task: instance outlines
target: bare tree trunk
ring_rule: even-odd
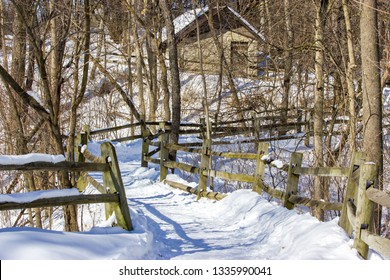
[[[169,65],[170,71],[171,81],[172,111],[172,116],[171,139],[171,143],[178,143],[179,139],[179,134],[181,115],[181,111],[180,80],[179,67],[177,47],[175,37],[175,33],[171,11],[170,6],[168,0],[160,0],[159,3],[161,9],[163,13],[164,19],[166,26],[168,43],[169,57],[170,64]],[[172,153],[171,155],[174,161],[176,158],[176,153]]]
[[[90,5],[89,0],[84,0],[84,29],[82,33],[80,29],[79,31],[83,35],[77,38],[76,37],[77,42],[75,42],[75,63],[74,84],[70,114],[69,135],[68,139],[67,154],[67,161],[75,161],[74,155],[75,145],[75,141],[77,118],[77,110],[83,99],[86,90],[88,79],[89,70],[90,42],[90,27],[91,23],[90,14]],[[83,54],[82,64],[83,62],[82,72],[81,85],[79,85],[79,72],[78,72],[81,50]],[[78,20],[78,25],[82,26],[82,21],[81,23],[79,18]],[[80,42],[84,42],[83,46],[80,48]]]
[[[328,7],[328,0],[321,0],[320,5],[316,4],[315,45],[316,50],[315,55],[315,74],[316,78],[314,108],[314,164],[316,167],[320,167],[324,165],[324,155],[323,148],[324,150],[323,127],[324,123],[323,118],[324,96],[324,74],[323,70],[324,60],[324,47],[323,42],[324,38],[323,33],[325,25],[326,15],[326,11]],[[325,190],[324,181],[322,177],[315,176],[314,185],[314,198],[319,200],[324,198]],[[324,220],[324,211],[320,209],[314,209],[314,215],[320,220]]]
[[[156,119],[156,115],[158,107],[158,98],[157,75],[157,61],[156,56],[152,49],[151,44],[152,46],[152,39],[149,32],[148,34],[147,32],[146,43],[146,47],[148,60],[149,80],[149,120],[151,121],[155,121]]]
[[[352,31],[350,18],[348,4],[347,0],[342,0],[342,4],[344,15],[347,35],[348,57],[347,67],[346,74],[346,79],[349,101],[349,127],[350,125],[349,138],[350,151],[351,155],[355,150],[356,136],[356,121],[357,119],[355,106],[356,106],[355,100],[356,96],[353,81],[353,72],[356,67],[355,57],[352,38]]]
[[[284,54],[284,67],[283,90],[283,95],[281,107],[282,111],[281,112],[281,119],[282,123],[286,124],[287,120],[289,104],[289,98],[291,85],[292,69],[292,51],[291,51],[293,44],[293,35],[292,22],[290,12],[290,0],[284,0],[284,11],[286,31],[286,40]],[[287,130],[281,130],[279,134],[286,134]]]
[[[62,65],[65,48],[65,36],[67,36],[70,27],[71,11],[72,5],[70,1],[66,3],[59,3],[54,0],[50,0],[50,11],[54,16],[50,23],[50,29],[51,51],[49,55],[50,65],[49,77],[50,85],[48,95],[50,95],[51,103],[50,109],[51,111],[51,129],[54,135],[53,142],[55,149],[55,153],[64,154],[64,150],[59,123],[60,111],[61,90],[62,86]],[[70,231],[78,231],[77,212],[77,205],[64,206],[65,230]],[[64,188],[70,188],[71,186],[67,172],[59,172],[60,179]],[[65,4],[68,9],[64,11]],[[61,10],[61,16],[58,14]]]
[[[206,118],[206,137],[207,139],[211,139],[211,132],[210,121],[211,123],[209,112],[209,104],[207,86],[203,65],[203,57],[202,46],[200,40],[200,34],[199,23],[197,19],[195,13],[195,9],[194,11],[194,15],[196,19],[197,33],[197,40],[198,50],[199,64],[201,73],[202,81],[203,94],[202,103]]]
[[[170,121],[171,119],[170,98],[170,93],[168,85],[168,73],[166,65],[164,56],[162,52],[159,52],[158,56],[161,74],[161,82],[163,93],[163,101],[164,115],[163,119],[166,121]]]
[[[99,59],[101,54],[105,39],[104,38],[104,24],[103,19],[100,19],[98,28],[99,32],[97,43],[96,58]],[[91,70],[90,79],[91,80],[95,80],[97,65],[95,64],[94,63]]]
[[[133,26],[133,34],[135,42],[136,62],[136,68],[137,84],[138,90],[139,108],[140,114],[145,116],[146,111],[144,95],[144,83],[143,72],[142,61],[143,57],[142,54],[142,50],[140,42],[140,38],[139,38],[137,29],[137,25],[134,21]]]
[[[132,20],[132,15],[130,11],[128,11],[127,14],[127,25],[128,23],[125,41],[127,56],[127,65],[128,69],[127,82],[127,90],[130,97],[131,98],[133,98],[133,82],[132,63],[133,47],[132,45],[134,41],[132,43],[132,39],[133,25],[135,25]],[[130,120],[131,124],[132,123],[134,118],[133,114],[131,113]],[[131,134],[133,137],[134,133],[134,127],[132,127],[131,130]],[[130,1],[132,0],[127,0],[127,4],[131,4]]]
[[[363,96],[363,149],[367,156],[366,160],[377,164],[379,172],[379,181],[378,188],[383,189],[383,143],[382,120],[382,99],[381,90],[380,67],[379,51],[378,46],[378,37],[377,0],[361,0],[360,32],[361,46],[362,68]],[[375,210],[375,230],[379,235],[381,228],[381,207],[377,206]]]
[[[11,74],[19,85],[23,85],[26,71],[26,59],[27,37],[26,28],[24,25],[24,20],[19,13],[16,13],[13,25],[13,29],[14,35],[13,40],[12,61]],[[20,105],[15,101],[14,93],[9,92],[9,98],[13,110],[11,110],[11,119],[13,120],[11,126],[14,129],[16,141],[16,154],[23,154],[30,153],[27,146],[26,135],[27,120],[26,116],[27,108],[24,104]],[[26,178],[26,186],[29,191],[36,191],[35,181],[33,176],[33,172],[25,172],[24,175]],[[35,224],[38,228],[42,228],[41,210],[35,207],[32,211],[35,217]],[[21,3],[27,5],[32,4],[28,2],[26,3]],[[30,222],[34,226],[32,219]]]

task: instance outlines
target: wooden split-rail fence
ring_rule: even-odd
[[[0,202],[0,211],[5,210],[11,210],[31,208],[52,207],[59,206],[83,204],[105,203],[106,220],[115,212],[116,221],[119,226],[127,230],[132,230],[133,228],[126,196],[114,147],[110,142],[101,144],[101,157],[97,157],[92,155],[85,146],[80,145],[78,151],[78,162],[70,162],[64,161],[55,163],[51,162],[30,162],[26,164],[0,164],[0,171],[10,171],[15,170],[23,172],[40,171],[47,171],[60,172],[64,171],[77,173],[77,187],[80,193],[79,195],[69,195],[45,198],[38,199],[28,202],[18,202],[23,200],[20,196],[17,202],[8,201]],[[98,190],[99,194],[80,194],[85,189],[87,184],[90,184]],[[102,172],[103,181],[103,185],[87,174],[89,172]],[[85,141],[87,135],[82,133],[79,137]],[[20,194],[31,197],[31,193]]]

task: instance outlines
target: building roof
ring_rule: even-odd
[[[177,17],[173,22],[175,29],[175,34],[176,40],[180,41],[186,38],[196,37],[198,28],[199,25],[200,34],[210,32],[210,27],[208,23],[208,17],[212,16],[214,28],[220,32],[231,30],[243,27],[253,39],[264,42],[266,41],[264,36],[236,11],[228,6],[222,6],[224,7],[210,9],[207,7],[188,11]],[[167,38],[165,27],[162,32],[162,39],[163,43]]]

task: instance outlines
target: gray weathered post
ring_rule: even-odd
[[[159,136],[160,146],[160,181],[161,181],[165,180],[168,174],[168,167],[165,166],[165,162],[169,160],[169,148],[168,150],[166,146],[168,143],[169,139],[169,135],[165,130],[165,122],[160,122],[159,126],[160,128],[164,133],[163,133]]]
[[[145,158],[149,152],[149,145],[148,136],[150,135],[149,131],[146,126],[145,121],[145,116],[143,115],[141,115],[140,122],[141,133],[142,139],[141,163],[141,167],[148,167],[148,162]]]
[[[78,133],[77,138],[77,143],[76,141],[77,146],[76,151],[76,162],[85,162],[85,160],[86,160],[84,156],[81,152],[81,150],[83,146],[88,144],[89,134],[89,126],[85,124],[83,131]],[[72,184],[77,186],[80,192],[81,191],[87,186],[83,183],[79,183],[80,177],[80,172],[75,172],[73,176],[72,177]],[[83,185],[83,187],[80,186]]]
[[[361,170],[359,180],[359,184],[357,200],[356,217],[355,238],[353,247],[356,248],[360,255],[365,259],[367,259],[369,246],[361,239],[361,230],[364,229],[372,230],[373,215],[374,207],[374,203],[367,197],[366,193],[366,189],[372,186],[377,184],[378,168],[374,163],[366,163],[361,166]]]
[[[294,208],[294,204],[292,203],[288,200],[290,195],[294,194],[295,196],[298,192],[298,189],[299,175],[294,173],[294,169],[295,167],[299,167],[302,165],[302,161],[303,155],[302,153],[295,152],[291,154],[290,164],[289,165],[287,182],[285,195],[283,198],[283,204],[286,208],[290,210]]]
[[[358,169],[360,172],[360,167],[363,163],[364,157],[364,152],[353,152],[349,171],[348,175],[348,179],[346,189],[344,196],[343,206],[340,217],[339,222],[339,226],[343,228],[347,234],[351,237],[352,235],[353,228],[349,222],[347,209],[348,209],[348,199],[356,200],[358,185],[358,181],[354,174]]]
[[[211,139],[204,139],[203,141],[200,168],[200,174],[198,192],[198,200],[200,197],[200,193],[203,191],[207,191],[207,187],[208,175],[210,169],[211,153]]]
[[[128,205],[125,191],[120,171],[116,153],[115,149],[111,143],[106,142],[101,145],[101,155],[106,161],[110,166],[109,170],[103,172],[103,184],[107,189],[108,193],[119,193],[119,203],[106,204],[106,218],[109,218],[114,211],[115,213],[118,225],[127,230],[131,231],[133,228]]]
[[[268,149],[269,145],[267,142],[259,142],[258,145],[256,161],[255,180],[253,186],[253,191],[254,191],[260,194],[262,193],[264,185],[263,183],[264,177],[265,167],[266,165],[262,159],[262,157],[268,153]]]

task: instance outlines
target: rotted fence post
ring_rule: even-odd
[[[255,180],[253,186],[253,191],[254,191],[260,194],[262,193],[264,186],[263,179],[264,181],[264,174],[266,165],[262,159],[262,157],[268,153],[268,149],[269,145],[267,142],[259,142],[258,145],[256,161]]]
[[[131,231],[133,228],[128,205],[125,191],[120,171],[116,153],[114,146],[110,142],[105,142],[100,146],[101,150],[101,154],[102,158],[106,160],[109,165],[109,170],[103,172],[103,185],[107,188],[109,193],[118,193],[119,197],[119,203],[114,203],[107,207],[106,208],[106,218],[108,218],[112,213],[113,210],[115,213],[118,225],[127,230]]]
[[[85,158],[83,154],[82,155],[81,150],[83,146],[88,144],[89,136],[89,126],[85,124],[83,131],[79,132],[77,136],[76,145],[76,162],[85,162]],[[74,172],[74,173],[71,178],[72,184],[81,190],[83,188],[79,188],[79,183],[78,183],[80,176],[80,172]]]
[[[377,183],[378,169],[375,163],[366,163],[361,166],[361,170],[359,180],[359,184],[357,200],[356,217],[356,223],[354,244],[353,247],[356,248],[360,255],[365,259],[367,259],[369,246],[361,239],[361,230],[364,229],[372,230],[373,215],[374,207],[374,203],[366,196],[366,191],[369,187],[376,186]]]
[[[290,209],[290,210],[294,208],[294,204],[292,203],[288,200],[291,194],[297,195],[298,191],[299,175],[295,174],[294,173],[294,168],[296,167],[300,167],[302,164],[303,154],[301,153],[295,152],[291,154],[290,164],[289,165],[285,196],[283,198],[283,203],[285,208]]]
[[[344,196],[343,206],[340,217],[339,222],[339,226],[342,227],[349,236],[352,237],[353,228],[350,223],[348,217],[347,210],[348,204],[348,200],[351,199],[354,201],[356,200],[358,185],[358,178],[355,178],[354,173],[362,166],[365,155],[363,152],[358,152],[354,151],[352,155],[350,167],[348,175],[348,179]]]
[[[143,115],[141,115],[140,122],[141,133],[142,141],[142,146],[141,163],[141,167],[148,167],[148,163],[145,158],[149,152],[149,145],[148,136],[150,135],[145,123],[145,116]]]
[[[161,131],[162,131],[166,133],[162,133],[159,137],[160,145],[160,181],[161,181],[165,180],[168,174],[168,167],[165,166],[165,162],[169,160],[169,148],[168,150],[166,146],[168,143],[169,139],[169,135],[165,130],[165,122],[160,122],[159,127]]]
[[[81,148],[88,143],[87,140],[87,136],[84,132],[80,132],[77,137],[77,144],[76,157],[76,161],[79,162],[85,162],[85,158],[83,154],[81,152]]]
[[[209,176],[208,175],[210,166],[211,158],[211,139],[204,139],[203,141],[200,168],[198,194],[197,198],[200,199],[200,195],[202,191],[207,191],[207,184]]]

